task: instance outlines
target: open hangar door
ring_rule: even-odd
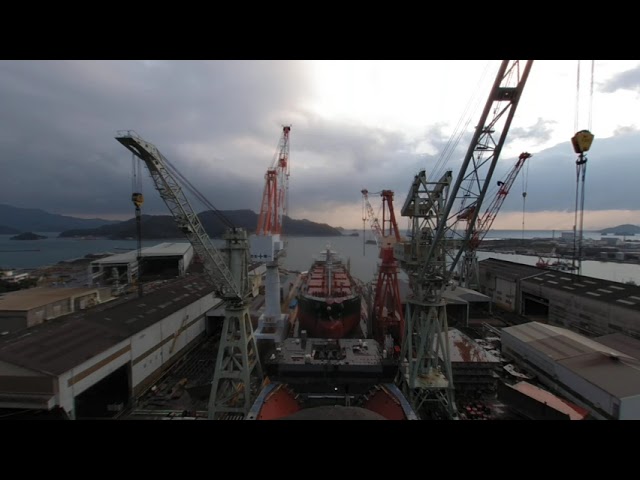
[[[75,397],[75,415],[76,419],[100,418],[113,418],[125,409],[131,397],[131,364],[127,363],[113,372],[103,379],[85,391]]]

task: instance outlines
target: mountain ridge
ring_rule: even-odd
[[[18,231],[15,233],[26,232],[60,232],[66,230],[80,228],[95,228],[105,225],[114,224],[119,222],[99,218],[85,219],[69,216],[50,213],[40,209],[15,207],[7,204],[0,204],[0,225]]]
[[[58,235],[62,238],[77,237],[106,237],[112,239],[136,238],[136,229],[135,218],[130,219],[111,225],[105,225],[90,229],[71,229],[63,231]],[[142,237],[146,239],[165,239],[180,238],[185,235],[178,229],[172,216],[168,215],[141,215]],[[297,220],[285,216],[283,220],[283,230],[287,236],[344,236],[341,231],[326,224],[316,223],[307,219]],[[250,234],[255,232],[258,221],[258,214],[248,209],[238,210],[218,211],[235,226],[243,228]],[[207,233],[210,237],[221,237],[226,230],[226,226],[215,212],[210,210],[197,214]]]

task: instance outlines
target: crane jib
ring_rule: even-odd
[[[221,289],[221,294],[228,300],[242,300],[249,292],[248,265],[248,240],[245,230],[233,227],[225,236],[227,243],[227,258],[215,248],[205,229],[180,186],[186,181],[174,167],[170,166],[164,157],[154,145],[146,141],[133,131],[120,131],[115,139],[144,162],[150,173],[155,187],[170,211],[179,229],[188,239],[192,245],[196,254],[201,258],[205,269],[216,285]]]

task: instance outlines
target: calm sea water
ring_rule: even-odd
[[[57,238],[57,233],[39,232],[49,238],[44,240],[32,241],[9,241],[11,235],[0,235],[0,267],[9,268],[32,268],[54,264],[60,261],[83,257],[88,254],[105,252],[120,253],[136,248],[136,240],[108,240],[104,239],[88,240]],[[345,236],[339,237],[292,237],[288,239],[287,254],[282,263],[285,267],[294,270],[308,270],[315,256],[328,246],[337,251],[345,262],[349,261],[352,273],[361,280],[368,281],[374,277],[378,253],[377,245],[365,245],[361,230],[358,237]],[[589,276],[621,282],[632,280],[640,285],[640,265],[611,263],[586,260],[583,264],[583,274]],[[479,260],[492,257],[515,262],[534,265],[539,258],[530,256],[478,252]],[[522,238],[522,231],[497,231],[488,232],[487,238]],[[554,232],[548,231],[525,231],[525,238],[551,238]],[[142,246],[151,246],[163,242],[158,240],[145,240]],[[601,234],[594,232],[585,232],[585,237],[599,239]],[[164,241],[186,242],[185,238]],[[367,231],[365,239],[371,238]],[[558,230],[554,236],[560,237]],[[214,243],[221,244],[221,240]]]

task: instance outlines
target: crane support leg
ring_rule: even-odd
[[[219,347],[209,403],[208,416],[210,420],[224,419],[227,414],[235,414],[244,417],[250,409],[253,401],[257,395],[257,390],[261,384],[262,373],[249,312],[249,306],[245,301],[240,304],[231,304],[227,306]]]
[[[444,410],[445,415],[450,419],[457,419],[458,415],[455,402],[454,387],[452,377],[450,352],[448,338],[448,324],[445,302],[426,304],[416,299],[410,299],[407,304],[406,325],[406,336],[400,358],[406,359],[400,370],[399,382],[404,388],[405,393],[418,412],[425,402],[437,402]]]

